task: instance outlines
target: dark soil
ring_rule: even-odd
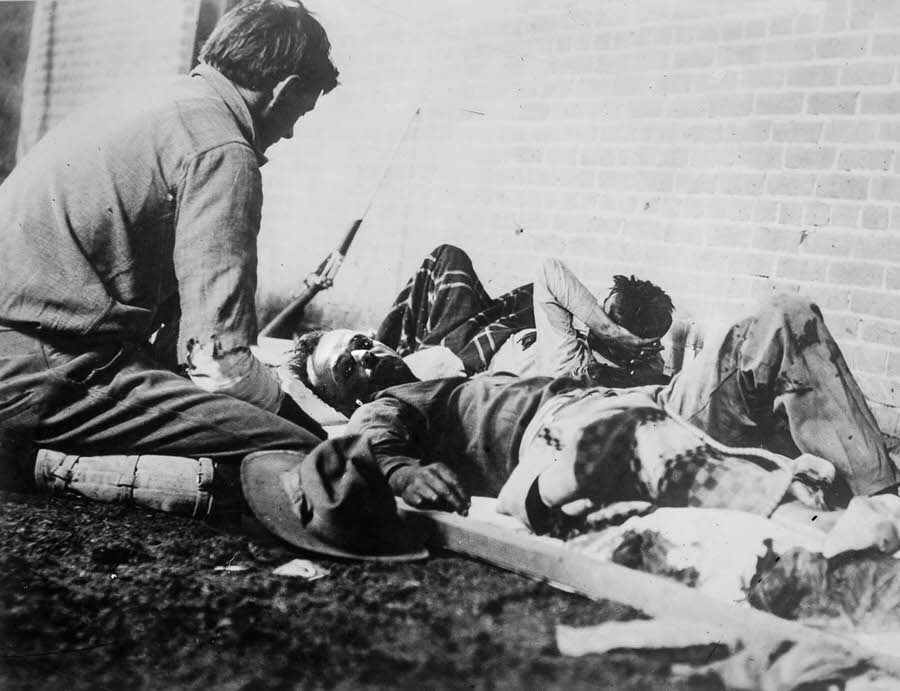
[[[597,603],[452,554],[439,554],[424,562],[395,565],[363,564],[316,559],[331,575],[312,582],[272,575],[273,568],[302,554],[267,540],[218,531],[198,521],[126,507],[38,495],[0,495],[0,688],[14,689],[216,688],[220,689],[313,688],[503,689],[688,688],[668,676],[671,662],[704,663],[711,651],[624,653],[568,658],[559,655],[554,642],[555,624],[585,625],[640,616],[615,603]],[[245,572],[215,571],[216,565],[249,565]]]

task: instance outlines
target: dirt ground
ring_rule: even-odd
[[[214,529],[198,521],[116,505],[94,503],[75,498],[0,493],[0,687],[8,689],[65,689],[176,688],[180,689],[351,688],[465,689],[700,688],[672,680],[668,669],[673,662],[704,663],[711,651],[624,653],[567,658],[557,653],[553,631],[557,623],[584,625],[639,616],[618,604],[593,602],[471,560],[442,552],[424,562],[395,565],[365,565],[316,558],[331,574],[314,582],[272,575],[273,568],[301,554],[279,544]],[[240,573],[214,569],[228,564],[251,567]]]

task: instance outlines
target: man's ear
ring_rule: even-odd
[[[302,79],[297,75],[290,75],[274,86],[272,92],[272,96],[267,107],[270,111],[277,108],[283,102],[290,97],[294,90],[301,88]]]

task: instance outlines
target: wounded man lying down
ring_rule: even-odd
[[[596,387],[586,378],[521,378],[499,375],[417,381],[397,355],[379,353],[393,362],[377,383],[378,393],[353,413],[347,429],[366,438],[394,493],[411,505],[466,512],[471,494],[499,496],[499,510],[516,515],[538,532],[548,528],[556,508],[583,497],[594,501],[647,500],[661,505],[724,507],[768,515],[789,492],[818,507],[844,505],[851,496],[897,491],[898,474],[863,396],[815,305],[795,297],[779,296],[728,329],[718,342],[712,342],[668,384],[625,388]],[[296,375],[309,382],[308,369],[317,352],[298,349],[290,366]]]

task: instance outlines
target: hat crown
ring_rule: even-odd
[[[310,532],[323,540],[336,543],[347,549],[365,549],[377,544],[399,529],[396,503],[386,479],[377,466],[365,441],[356,437],[342,437],[320,444],[300,465],[298,473],[289,472],[297,477],[309,510],[308,520],[304,522]],[[303,522],[304,516],[297,514]]]
[[[420,537],[400,515],[386,479],[375,462],[367,443],[357,435],[326,440],[307,453],[296,451],[269,451],[250,454],[243,460],[241,468],[242,487],[248,503],[255,516],[270,531],[299,548],[341,558],[390,561],[421,559],[428,556]]]

